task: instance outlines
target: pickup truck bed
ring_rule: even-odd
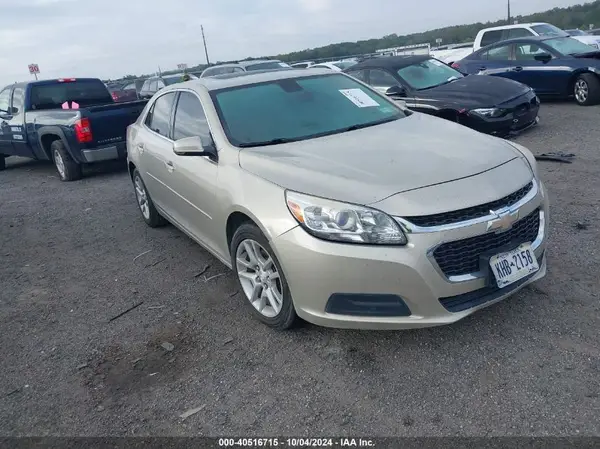
[[[63,181],[70,181],[81,178],[83,165],[95,162],[126,158],[126,128],[136,120],[146,104],[147,100],[115,103],[105,85],[98,79],[67,79],[16,84],[8,87],[0,92],[0,169],[4,168],[4,157],[13,156],[27,157],[38,160],[49,160],[54,162]],[[4,97],[8,97],[9,102],[2,102]]]

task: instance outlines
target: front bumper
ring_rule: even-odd
[[[548,233],[548,205],[544,186],[539,183],[535,195],[519,206],[522,217],[540,213],[539,229],[533,247],[541,269],[530,277],[501,289],[495,288],[486,269],[464,276],[446,276],[431,255],[433,250],[441,244],[475,237],[487,233],[487,221],[454,228],[447,227],[439,232],[424,232],[417,230],[408,233],[409,243],[403,247],[378,247],[336,243],[315,239],[298,226],[270,242],[282,265],[291,293],[297,314],[308,322],[327,327],[373,329],[403,329],[435,326],[453,323],[482,308],[503,300],[530,283],[542,278],[546,272],[546,237]],[[332,313],[332,302],[344,298],[359,298],[352,306],[361,305],[367,311],[365,304],[372,300],[374,305],[371,312],[380,306],[379,313],[356,314],[357,307],[348,307],[346,314],[339,307]],[[406,308],[395,304],[394,299],[404,304]]]
[[[504,104],[499,107],[508,111],[504,116],[497,118],[485,117],[473,112],[468,112],[463,120],[464,124],[478,131],[500,137],[504,137],[521,133],[539,123],[539,110],[540,106],[539,99],[533,94],[509,104]]]

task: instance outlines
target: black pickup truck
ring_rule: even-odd
[[[5,158],[9,156],[18,156],[41,160],[53,161],[62,181],[72,181],[82,178],[82,165],[103,161],[126,158],[126,128],[136,120],[146,104],[147,100],[115,103],[105,84],[100,79],[88,78],[66,78],[54,80],[35,81],[10,85],[0,91],[0,170],[5,169]]]

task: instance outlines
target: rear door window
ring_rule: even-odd
[[[507,61],[511,59],[511,53],[512,45],[503,45],[505,46],[496,47],[491,49],[487,51],[482,54],[482,59],[485,59],[495,61]]]
[[[507,39],[519,38],[524,37],[529,37],[534,36],[534,33],[533,33],[529,30],[525,28],[512,28],[514,29],[509,29],[507,35]]]
[[[502,38],[503,30],[491,30],[493,31],[488,31],[483,34],[481,41],[481,47],[485,47],[489,45],[493,44],[502,40]]]
[[[76,80],[74,81],[54,82],[46,84],[33,84],[31,88],[31,110],[61,109],[63,104],[67,101],[71,108],[75,102],[79,107],[107,104],[114,102],[106,86],[99,80]]]

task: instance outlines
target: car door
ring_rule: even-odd
[[[534,42],[524,42],[515,44],[515,62],[514,73],[512,78],[533,88],[538,95],[547,95],[558,94],[564,92],[572,74],[571,68],[565,67],[557,60],[556,55],[546,48],[541,46]],[[537,60],[535,57],[543,54],[547,54],[553,59],[545,61]]]
[[[24,99],[25,93],[25,88],[20,86],[14,88],[12,95],[11,113],[11,117],[8,121],[13,150],[13,154],[24,157],[33,158],[34,156],[31,145],[27,141],[27,135],[25,125]]]
[[[218,234],[223,229],[217,229],[213,221],[216,207],[215,202],[219,167],[217,160],[207,156],[189,155],[177,155],[173,153],[171,159],[173,163],[172,187],[178,199],[175,203],[177,210],[177,220],[200,241],[213,250],[217,248]],[[211,133],[200,97],[195,92],[187,90],[181,90],[177,101],[174,115],[173,136],[173,141],[196,136],[210,139]]]
[[[176,207],[173,203],[174,194],[171,186],[173,169],[172,165],[173,151],[173,141],[171,137],[172,114],[177,92],[168,92],[155,98],[144,120],[140,133],[132,151],[139,151],[139,163],[143,180],[152,199],[156,205],[170,215]]]
[[[0,154],[11,155],[13,154],[12,139],[12,134],[9,122],[11,117],[10,110],[10,106],[12,89],[11,87],[7,87],[0,92]]]
[[[469,62],[469,74],[501,76],[512,79],[514,74],[512,70],[514,63],[513,57],[514,45],[512,44],[499,44],[480,53],[479,55],[479,59],[471,60]]]

